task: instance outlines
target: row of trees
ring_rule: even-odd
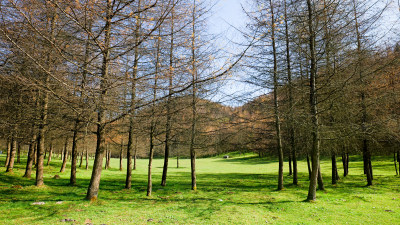
[[[379,33],[383,29],[376,24],[385,22],[382,16],[392,3],[383,1],[331,0],[283,1],[275,0],[253,0],[253,7],[246,12],[250,20],[248,27],[250,31],[250,37],[256,37],[258,41],[253,47],[247,66],[252,75],[249,82],[260,84],[271,91],[272,95],[265,97],[266,104],[261,102],[264,106],[270,106],[270,115],[265,115],[265,110],[257,116],[265,123],[272,123],[265,127],[274,133],[273,138],[268,144],[275,146],[279,159],[278,190],[283,189],[283,153],[285,149],[289,158],[290,166],[293,170],[293,184],[297,184],[297,158],[299,154],[311,156],[310,181],[308,200],[315,200],[317,187],[324,189],[319,163],[320,152],[331,155],[332,161],[332,181],[334,185],[339,178],[336,163],[336,154],[343,154],[344,163],[349,152],[354,153],[362,152],[364,162],[364,170],[368,185],[372,185],[373,176],[371,158],[372,152],[379,154],[378,149],[398,153],[399,139],[399,109],[398,105],[399,89],[398,73],[400,52],[396,43],[397,36],[392,37],[391,43],[385,45],[382,39],[387,38]]]
[[[399,127],[399,45],[384,45],[375,28],[387,6],[379,1],[333,0],[290,1],[286,0],[254,0],[245,12],[249,19],[248,30],[242,34],[248,39],[244,52],[231,62],[232,58],[219,53],[212,44],[215,38],[206,32],[206,23],[209,7],[201,1],[179,0],[158,1],[128,0],[85,0],[66,2],[55,0],[2,0],[1,5],[1,77],[1,136],[9,144],[6,163],[8,172],[12,171],[15,155],[20,156],[19,146],[29,146],[25,177],[31,177],[32,168],[36,165],[36,186],[43,185],[44,156],[47,148],[50,161],[52,152],[62,153],[63,163],[61,170],[65,170],[68,149],[71,148],[71,169],[70,184],[76,184],[77,161],[85,156],[87,170],[89,156],[94,155],[93,171],[86,198],[91,201],[97,199],[104,157],[108,166],[110,157],[119,157],[122,171],[122,157],[127,157],[125,189],[131,188],[132,170],[136,168],[136,157],[149,157],[147,196],[152,192],[152,161],[154,156],[165,156],[161,185],[166,186],[169,158],[173,155],[191,157],[191,189],[196,190],[196,155],[209,155],[238,150],[256,151],[263,155],[277,155],[279,159],[278,190],[283,189],[283,175],[284,157],[288,158],[293,184],[298,184],[297,159],[301,157],[311,158],[309,165],[310,182],[308,200],[315,200],[317,186],[323,190],[323,181],[319,165],[319,154],[331,155],[332,161],[332,184],[339,179],[335,156],[342,155],[344,167],[348,169],[348,155],[362,153],[364,160],[364,171],[371,186],[373,178],[371,156],[381,150],[393,152],[398,159]],[[240,107],[234,108],[222,106],[204,99],[219,87],[218,80],[231,72],[241,59],[242,70],[250,75],[245,82],[258,85],[268,93]]]
[[[72,144],[70,185],[76,184],[76,172],[79,142],[88,159],[90,144],[95,136],[95,154],[92,175],[86,198],[92,200],[97,199],[104,155],[109,156],[107,145],[118,141],[127,153],[127,165],[126,188],[131,188],[133,163],[132,158],[136,159],[135,146],[141,145],[149,148],[148,186],[147,195],[151,195],[152,186],[151,173],[154,148],[164,142],[165,159],[162,185],[166,184],[169,151],[173,139],[177,143],[184,143],[189,147],[192,164],[192,189],[196,189],[195,163],[199,129],[196,125],[201,115],[197,106],[207,87],[227,73],[236,63],[226,63],[218,69],[213,69],[213,59],[219,55],[214,49],[209,35],[205,33],[205,19],[209,8],[206,4],[196,1],[174,0],[165,1],[117,0],[94,1],[90,0],[66,2],[55,0],[1,0],[1,49],[2,115],[2,136],[11,143],[7,171],[12,171],[16,143],[29,145],[26,177],[30,177],[34,160],[36,164],[36,186],[43,185],[44,157],[46,146],[52,150],[53,143],[62,142],[61,135],[70,137]],[[176,133],[188,135],[188,140],[177,140]],[[178,114],[188,118],[183,123],[177,118]],[[64,160],[67,153],[65,145]]]

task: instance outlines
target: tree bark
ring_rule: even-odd
[[[89,155],[87,147],[85,151],[86,153],[86,158],[85,156],[86,164],[85,169],[88,170],[89,168]]]
[[[53,144],[51,141],[50,145],[49,154],[47,162],[47,165],[48,167],[52,159],[53,149]]]
[[[96,132],[97,140],[95,158],[93,166],[92,174],[86,197],[87,200],[93,201],[97,200],[100,182],[101,178],[102,166],[104,156],[105,146],[105,136],[106,116],[105,112],[106,110],[105,106],[106,100],[108,93],[108,87],[110,52],[111,31],[112,7],[112,0],[107,0],[106,16],[105,20],[104,33],[105,31],[104,39],[103,56],[101,72],[100,88],[100,92],[99,103],[97,114],[97,130]]]
[[[307,164],[309,177],[309,181],[311,178],[311,166],[309,154],[307,152]]]
[[[312,5],[311,0],[307,0],[308,16],[308,27],[309,33],[310,61],[311,61],[310,68],[310,113],[312,122],[312,126],[311,130],[312,134],[312,147],[311,151],[312,167],[308,194],[307,201],[316,201],[316,195],[317,181],[320,173],[319,166],[319,129],[317,99],[316,76],[317,66],[315,48],[315,34],[313,20],[314,14]]]
[[[298,184],[297,160],[297,155],[295,143],[295,136],[293,112],[294,104],[293,94],[292,71],[291,66],[290,47],[289,32],[287,14],[287,1],[285,0],[284,3],[284,11],[285,33],[286,51],[287,73],[288,78],[289,96],[289,130],[290,142],[289,163],[289,167],[291,170],[290,160],[292,156],[293,170],[293,174],[290,170],[289,175],[293,175],[293,184],[296,185]]]
[[[273,80],[274,86],[273,90],[274,108],[275,126],[276,134],[277,150],[279,162],[278,173],[278,190],[282,190],[283,188],[283,157],[282,140],[281,135],[280,118],[279,113],[278,90],[278,83],[277,58],[275,38],[275,29],[276,23],[275,19],[273,1],[271,0],[268,2],[270,3],[271,25],[271,35],[273,54]]]
[[[11,141],[9,137],[7,140],[7,153],[6,157],[5,166],[7,168],[9,164],[10,160],[11,150]]]
[[[120,156],[119,154],[120,163],[119,170],[122,171],[123,169],[123,151],[124,143],[122,139],[121,143]]]
[[[166,105],[166,128],[165,139],[164,160],[163,171],[162,175],[161,186],[166,186],[167,173],[168,169],[168,164],[170,148],[171,125],[171,121],[172,117],[171,112],[171,103],[173,88],[172,90],[174,71],[173,73],[174,67],[173,61],[174,53],[174,9],[172,9],[171,14],[171,39],[170,46],[169,73],[169,78],[168,95]],[[173,0],[172,4],[174,4],[174,0]]]
[[[337,184],[338,177],[337,176],[338,173],[337,170],[336,155],[333,151],[331,156],[332,168],[332,184]]]
[[[317,177],[318,183],[318,190],[325,190],[323,180],[321,171],[320,166],[319,164],[318,166],[318,179]]]
[[[21,150],[21,146],[20,142],[17,142],[17,163],[20,164],[21,163],[20,158]]]
[[[14,164],[16,152],[17,144],[16,138],[14,137],[12,137],[11,140],[11,147],[9,161],[6,172],[12,173],[13,171]]]
[[[131,100],[130,105],[129,126],[128,136],[127,153],[127,170],[125,186],[126,189],[131,189],[132,175],[132,169],[135,170],[136,168],[136,146],[134,150],[134,138],[137,138],[137,135],[134,135],[135,124],[135,117],[136,95],[136,82],[138,70],[139,56],[139,43],[141,23],[140,16],[139,12],[136,20],[135,31],[135,44],[134,55],[133,70],[131,80]],[[138,10],[140,13],[141,1],[142,0],[138,0]],[[134,156],[134,164],[132,167],[132,153]]]
[[[66,137],[64,145],[63,157],[62,166],[60,170],[61,173],[65,171],[66,166],[67,162],[68,150],[68,137]]]
[[[190,147],[191,171],[191,189],[195,191],[197,190],[196,173],[196,155],[195,144],[196,130],[197,110],[196,103],[197,93],[196,82],[197,78],[196,55],[195,49],[196,49],[195,39],[196,37],[196,31],[195,27],[196,21],[196,0],[193,0],[192,24],[192,33],[191,48],[192,58],[191,60],[192,68],[192,115],[191,128]]]
[[[27,163],[24,176],[22,177],[31,178],[32,169],[35,157],[35,149],[37,137],[34,131],[32,131],[32,136],[31,140],[29,144],[28,154]]]
[[[149,147],[150,145],[149,153],[148,174],[147,196],[151,196],[152,192],[152,166],[154,151],[154,138],[156,126],[155,119],[156,114],[155,116],[156,103],[155,101],[157,97],[157,89],[159,72],[160,60],[160,53],[161,55],[160,48],[161,41],[162,40],[158,39],[156,49],[156,57],[155,72],[154,76],[153,97],[153,101],[151,111],[150,131],[149,132]],[[159,35],[160,38],[161,36],[161,28],[158,29]]]
[[[83,158],[84,152],[83,151],[79,153],[80,160],[79,167],[80,169],[82,167],[83,163]]]
[[[71,163],[70,184],[71,185],[76,185],[76,174],[77,164],[78,150],[77,152],[78,132],[79,122],[77,119],[75,122],[74,132],[73,130],[72,148],[71,153],[72,158]]]
[[[108,164],[109,159],[108,154],[109,156],[109,152],[108,145],[106,145],[105,156],[105,164],[104,169],[107,170],[108,168],[109,162]]]

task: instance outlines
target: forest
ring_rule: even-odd
[[[231,203],[224,210],[238,209],[232,215],[248,210],[254,213],[254,218],[210,218],[201,214],[175,214],[179,219],[167,218],[165,224],[230,224],[289,223],[298,222],[319,223],[315,220],[290,219],[279,221],[282,216],[275,210],[266,220],[256,205],[265,200],[283,207],[315,207],[311,205],[284,205],[317,203],[329,209],[344,191],[369,194],[365,202],[373,202],[388,193],[389,199],[380,203],[390,208],[363,222],[376,223],[383,217],[388,224],[400,219],[391,211],[399,211],[400,153],[400,2],[391,0],[247,0],[241,7],[246,26],[241,28],[230,25],[241,37],[237,42],[222,35],[209,32],[209,24],[216,2],[205,0],[0,0],[0,206],[11,209],[16,201],[23,213],[32,202],[41,203],[40,197],[24,198],[28,193],[50,199],[66,195],[62,201],[80,202],[79,208],[89,202],[96,215],[105,202],[123,204],[129,199],[144,208],[154,199],[179,205],[180,194],[201,208],[215,195],[216,201],[225,201],[216,194],[222,190]],[[0,218],[5,224],[56,223],[40,219],[36,213],[30,220]],[[107,218],[109,224],[146,223],[155,221],[154,216],[137,221],[126,221],[123,215],[121,221]],[[242,209],[238,202],[257,198],[260,202]],[[247,91],[238,91],[232,81],[246,85]],[[230,89],[234,94],[222,97],[222,89]],[[321,222],[338,224],[341,220],[327,219]],[[221,47],[221,38],[234,47]],[[70,211],[65,208],[54,213],[59,216]],[[364,219],[371,211],[359,209]],[[210,206],[203,211],[211,213],[216,206]],[[78,222],[64,218],[62,222]],[[351,223],[363,223],[354,219]]]

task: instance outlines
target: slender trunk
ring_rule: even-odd
[[[108,93],[108,87],[110,52],[111,31],[112,7],[112,0],[107,0],[106,16],[105,21],[104,31],[105,33],[104,38],[104,42],[102,54],[103,56],[101,72],[100,90],[99,105],[97,111],[97,130],[96,132],[97,140],[95,158],[93,166],[92,174],[86,197],[87,200],[95,201],[97,199],[101,177],[103,159],[104,155],[105,147],[105,136],[106,116],[105,112],[106,110],[105,106],[106,100]]]
[[[76,185],[76,170],[77,166],[78,150],[77,152],[78,132],[79,122],[77,119],[75,122],[74,132],[73,133],[72,146],[71,157],[72,155],[71,166],[70,181],[70,185]]]
[[[369,159],[368,163],[369,165],[369,171],[371,178],[372,181],[374,179],[373,176],[372,162],[370,154],[368,157]]]
[[[134,161],[133,170],[136,170],[137,164],[137,150],[138,142],[138,138],[136,135],[135,140],[134,155]]]
[[[346,153],[346,175],[350,174],[349,173],[349,153]]]
[[[161,55],[160,48],[161,41],[162,40],[158,39],[156,49],[156,58],[155,73],[154,77],[153,98],[153,102],[151,110],[151,116],[149,138],[149,142],[150,147],[149,152],[148,175],[147,196],[151,196],[152,192],[152,166],[154,151],[154,138],[156,126],[155,119],[155,110],[156,104],[155,106],[155,101],[157,97],[157,90],[158,80],[160,65],[160,53]],[[161,37],[161,28],[159,28],[159,37]]]
[[[34,149],[36,145],[36,141],[37,137],[35,133],[35,131],[33,131],[32,138],[29,144],[28,155],[27,163],[24,176],[22,177],[31,178],[32,168],[35,157],[35,151]]]
[[[337,170],[336,155],[333,151],[331,156],[332,166],[332,184],[336,184],[338,179],[337,176]]]
[[[79,167],[80,168],[82,168],[83,162],[83,158],[84,152],[83,151],[78,154],[80,158]]]
[[[53,144],[51,141],[50,145],[49,154],[47,162],[47,165],[48,167],[52,159],[53,148]]]
[[[89,168],[89,153],[87,147],[85,153],[86,151],[86,158],[85,156],[86,164],[85,169],[88,170]]]
[[[293,109],[294,107],[293,90],[292,75],[291,66],[290,47],[289,32],[287,14],[287,3],[288,2],[284,1],[284,11],[285,33],[286,51],[287,73],[288,77],[289,95],[289,126],[290,150],[289,157],[292,157],[293,169],[293,184],[296,185],[298,184],[297,159],[297,155],[295,143],[295,137],[294,122]],[[290,163],[289,161],[289,166],[291,170],[291,168]],[[292,173],[290,170],[289,174],[291,175]]]
[[[307,152],[307,164],[309,177],[309,181],[311,178],[311,167],[309,154]]]
[[[104,169],[107,170],[108,168],[109,162],[108,164],[109,156],[108,158],[109,152],[108,145],[106,145],[105,156],[105,164]]]
[[[127,170],[125,186],[126,190],[131,188],[132,173],[132,169],[134,170],[136,169],[136,146],[134,150],[134,138],[137,138],[137,135],[134,135],[134,126],[136,98],[136,83],[138,70],[139,56],[139,43],[141,23],[140,17],[140,13],[139,13],[136,20],[135,31],[135,44],[134,55],[133,70],[131,80],[131,99],[130,106],[129,125],[127,149]],[[138,4],[138,11],[140,11],[141,4],[141,0],[139,0],[137,4]],[[134,164],[132,168],[132,154],[134,154]]]
[[[323,180],[321,171],[320,166],[319,164],[318,169],[318,190],[325,190]]]
[[[400,151],[397,151],[397,161],[399,164],[399,176],[400,174]]]
[[[171,125],[171,121],[172,117],[171,112],[171,102],[173,89],[172,88],[173,84],[173,80],[174,72],[173,74],[174,66],[173,62],[174,52],[174,9],[172,9],[171,14],[171,36],[169,62],[169,77],[168,96],[166,104],[166,125],[165,142],[164,157],[164,161],[162,177],[161,186],[166,186],[167,173],[170,148]],[[174,4],[174,1],[171,3]]]
[[[48,74],[44,72],[44,77],[43,82],[46,88],[40,96],[40,118],[38,128],[37,148],[36,179],[36,186],[43,186],[44,184],[43,173],[44,175],[44,160],[45,142],[45,138],[48,128],[47,122],[48,114],[48,110],[49,96],[48,89],[50,78]],[[50,40],[54,43],[56,42],[55,35],[56,18],[54,10],[56,9],[52,8],[51,13],[49,20],[50,24]],[[52,52],[50,51],[47,56],[48,68],[50,71],[52,70],[51,66],[52,58]],[[50,4],[49,7],[53,7]]]
[[[311,130],[312,134],[312,147],[311,151],[312,167],[308,194],[307,201],[316,201],[316,191],[318,178],[320,173],[319,166],[319,128],[317,104],[317,99],[316,76],[317,66],[315,48],[315,34],[313,20],[314,14],[312,5],[311,0],[307,0],[308,12],[308,23],[309,35],[310,59],[311,63],[310,68],[310,113],[312,122],[312,126]]]
[[[37,136],[36,137],[35,143],[33,147],[34,153],[33,152],[34,156],[33,158],[34,168],[38,167],[37,166],[37,147],[38,143]]]
[[[21,149],[21,145],[19,141],[17,144],[17,163],[20,164],[21,163],[20,159]]]
[[[7,140],[7,153],[6,157],[5,166],[7,169],[10,160],[11,148],[11,141],[9,137]]]
[[[347,159],[346,154],[344,151],[342,154],[342,160],[344,175],[342,176],[346,177],[347,175]]]
[[[6,172],[12,173],[13,171],[14,164],[16,151],[17,146],[17,142],[15,137],[12,137],[11,140],[11,149],[10,154],[9,161]]]
[[[293,175],[292,166],[292,160],[291,153],[289,153],[288,162],[289,160],[288,164],[289,162],[289,176],[292,176]]]
[[[61,173],[65,171],[66,166],[67,162],[68,150],[68,137],[66,137],[64,145],[63,157],[62,166],[60,170]]]
[[[107,168],[110,169],[111,169],[111,162],[112,152],[110,147],[109,146],[108,144],[108,152],[107,159],[108,157],[107,164]]]
[[[195,81],[197,80],[196,54],[196,45],[195,41],[196,35],[196,31],[195,27],[196,21],[196,0],[193,0],[192,24],[192,36],[191,45],[192,43],[191,49],[192,57],[191,59],[192,69],[192,115],[191,128],[190,147],[191,169],[191,189],[196,191],[197,189],[196,174],[196,156],[195,145],[196,129],[197,111],[196,104],[196,100],[197,90]]]
[[[124,143],[122,139],[121,143],[120,156],[119,154],[120,163],[119,170],[122,171],[123,169],[123,151]]]
[[[271,35],[273,54],[273,77],[274,87],[273,89],[274,107],[275,127],[276,133],[277,151],[279,160],[278,175],[278,190],[282,190],[283,188],[283,157],[282,140],[281,135],[280,118],[279,113],[278,90],[278,84],[277,57],[275,39],[275,28],[276,24],[274,12],[273,1],[271,0],[268,2],[270,3],[271,21]]]
[[[148,179],[147,192],[147,196],[151,196],[152,192],[152,170],[153,152],[154,148],[153,139],[153,131],[150,131],[150,151],[149,155],[148,172]],[[150,128],[153,129],[153,126]]]
[[[358,15],[356,2],[357,1],[353,0],[354,14],[355,30],[357,37],[357,54],[358,56],[356,69],[359,74],[361,86],[361,102],[362,118],[361,123],[362,139],[363,137],[362,144],[362,148],[364,163],[364,172],[367,176],[367,186],[372,185],[372,170],[370,160],[370,152],[368,147],[367,132],[367,111],[366,96],[364,76],[362,68],[363,58],[361,39],[361,34],[359,30]]]

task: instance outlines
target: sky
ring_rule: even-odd
[[[235,55],[240,53],[243,48],[234,43],[239,43],[243,42],[242,34],[239,32],[245,30],[247,19],[242,7],[246,8],[246,2],[250,0],[209,0],[211,4],[215,4],[212,10],[212,15],[209,19],[209,32],[219,36],[218,40],[216,42],[217,47]],[[219,102],[225,105],[236,106],[242,105],[244,103],[243,97],[248,100],[263,93],[252,93],[256,88],[245,84],[242,82],[238,81],[241,77],[240,72],[235,72],[232,77],[228,77],[225,82],[216,95],[212,97],[213,101]]]

